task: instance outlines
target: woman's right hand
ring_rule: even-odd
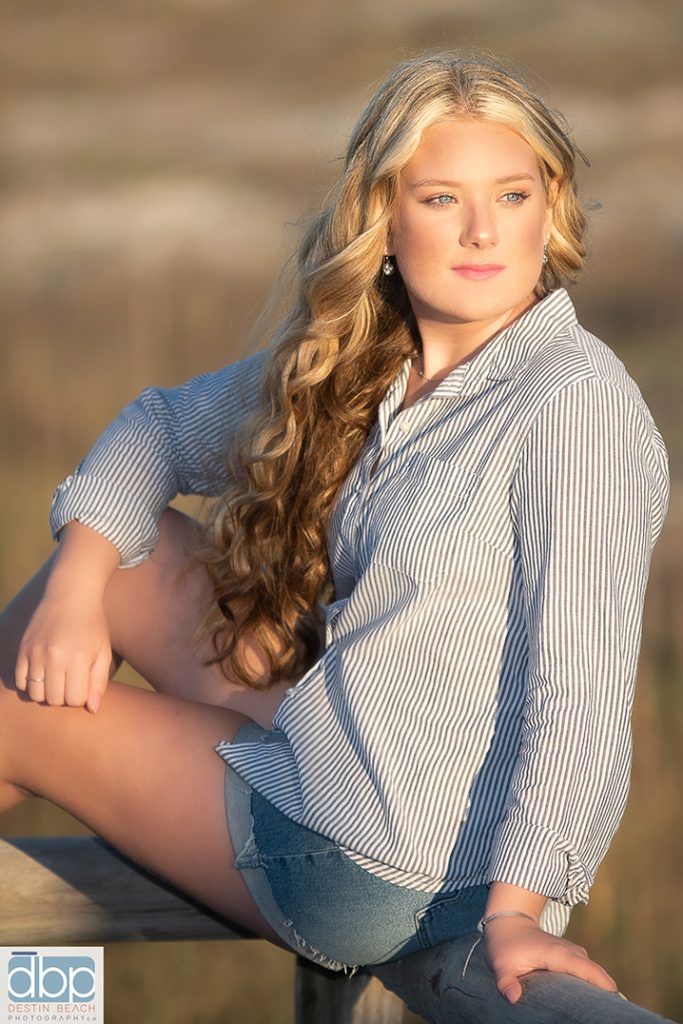
[[[109,680],[112,657],[108,626],[104,613],[102,601],[82,598],[79,593],[61,597],[46,594],[38,606],[21,641],[16,666],[16,687],[27,694],[31,700],[57,706],[87,707],[92,713],[97,711]]]
[[[104,594],[108,581],[118,565],[119,557],[115,547],[99,534],[77,522],[71,522],[63,529],[59,548],[43,596],[28,625],[20,643],[15,672],[16,687],[32,700],[55,706],[64,705],[86,707],[92,712],[97,712],[109,680],[112,658],[109,630],[104,610]]]

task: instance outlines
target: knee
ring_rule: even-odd
[[[158,522],[159,540],[158,549],[178,552],[186,556],[192,539],[199,527],[198,521],[176,509],[168,507],[162,514]]]
[[[20,731],[17,727],[17,716],[21,709],[23,703],[29,700],[25,695],[21,694],[16,690],[14,678],[14,667],[4,667],[0,673],[0,777],[6,777],[6,762],[8,758],[14,741],[20,739]]]
[[[15,674],[14,665],[6,665],[0,671],[0,701],[2,704],[3,710],[9,701],[17,699],[18,695],[15,685]],[[0,713],[0,722],[4,716]]]
[[[21,713],[22,707],[33,703],[27,695],[16,690],[14,666],[3,668],[0,674],[0,728],[2,732],[2,739],[0,746],[11,737],[14,727],[13,723],[17,715]]]
[[[29,751],[30,742],[31,723],[36,721],[35,709],[36,705],[25,695],[17,691],[14,682],[14,671],[5,668],[0,673],[0,815],[34,792],[21,778],[24,766],[32,760]]]

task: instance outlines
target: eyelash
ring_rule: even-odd
[[[447,207],[453,205],[453,203],[442,203],[438,200],[445,198],[455,200],[456,197],[447,193],[442,193],[436,196],[430,197],[424,200],[425,205],[433,207]],[[514,196],[518,197],[519,201],[504,204],[512,206],[522,206],[531,194],[520,189],[504,193],[504,197]]]

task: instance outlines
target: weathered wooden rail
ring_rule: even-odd
[[[100,839],[89,837],[0,839],[0,945],[96,945],[121,941],[211,939],[244,939],[247,935],[133,865]],[[469,935],[391,964],[362,971],[351,977],[321,970],[300,958],[297,965],[295,999],[297,1024],[400,1024],[405,1004],[432,1024],[604,1024],[651,1024],[665,1019],[617,996],[569,977],[537,971],[525,977],[523,998],[511,1006],[498,993],[480,943],[462,971],[476,935]]]

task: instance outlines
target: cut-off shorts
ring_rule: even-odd
[[[225,798],[228,826],[238,868],[260,913],[278,935],[295,952],[331,970],[352,972],[360,966],[388,962],[475,930],[484,913],[489,886],[477,885],[441,894],[418,891],[387,882],[354,862],[331,840],[285,817],[226,763]],[[252,722],[240,729],[235,739],[257,741],[266,730]]]

